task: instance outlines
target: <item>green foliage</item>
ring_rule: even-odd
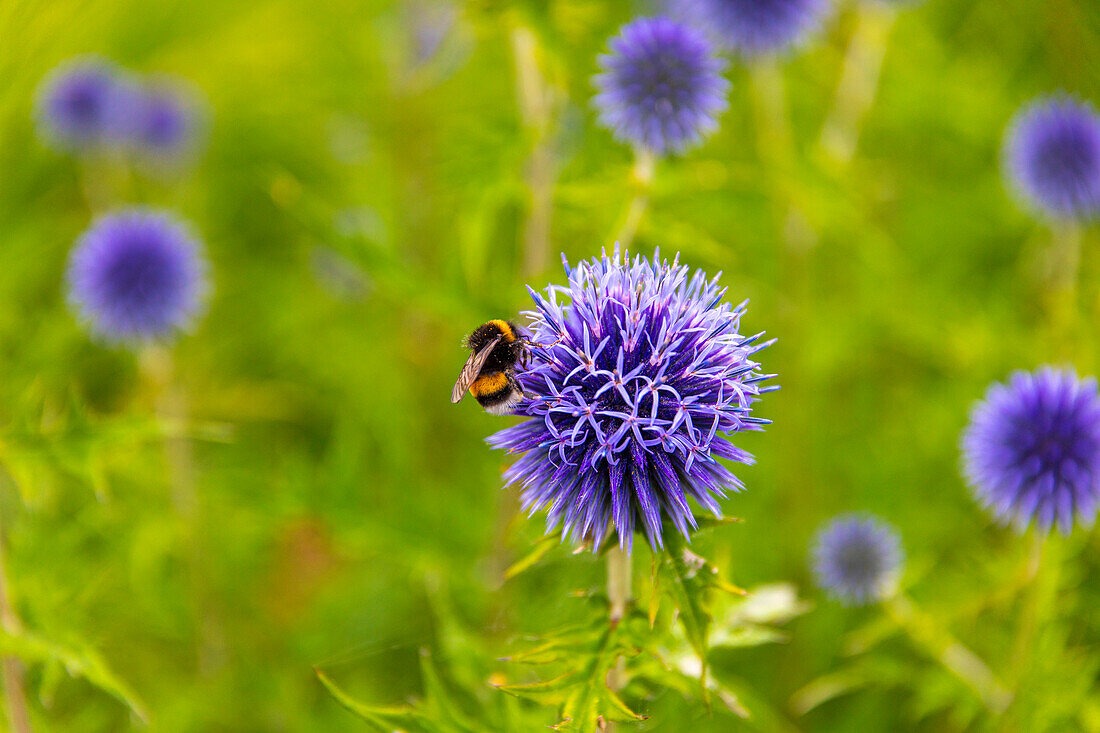
[[[745,326],[780,338],[760,356],[783,388],[759,404],[768,432],[737,438],[757,464],[734,468],[748,488],[723,503],[745,523],[696,536],[690,546],[635,567],[636,607],[612,630],[601,595],[602,561],[543,540],[541,521],[518,511],[515,487],[500,491],[503,458],[482,441],[508,421],[445,399],[463,358],[459,340],[475,323],[528,307],[524,286],[560,282],[558,251],[575,261],[609,245],[636,190],[630,153],[596,125],[590,102],[596,56],[622,22],[651,6],[583,0],[461,2],[437,49],[423,43],[416,1],[17,0],[0,3],[0,247],[0,541],[11,606],[24,631],[6,627],[0,650],[21,657],[34,729],[92,731],[144,728],[173,731],[344,730],[358,724],[348,706],[390,728],[522,731],[639,714],[619,730],[1033,730],[1100,729],[1100,545],[1095,532],[1075,532],[1051,561],[1035,566],[1026,539],[992,525],[958,478],[958,437],[971,402],[1013,368],[1071,361],[1083,375],[1099,370],[1100,237],[1084,229],[1077,289],[1057,297],[1048,287],[1050,231],[1020,210],[1001,182],[999,148],[1004,126],[1021,102],[1057,88],[1100,101],[1100,8],[1090,0],[899,3],[884,40],[881,76],[849,162],[835,159],[821,142],[863,4],[846,2],[808,48],[763,69],[732,61],[730,107],[717,134],[696,152],[659,163],[633,246],[723,274],[731,299],[752,298]],[[165,383],[140,356],[88,340],[63,301],[63,268],[73,241],[103,208],[124,204],[167,206],[192,223],[210,255],[214,287],[206,316],[171,349],[181,410],[166,410]],[[150,171],[117,160],[56,154],[37,140],[31,115],[36,84],[60,62],[80,53],[101,53],[138,72],[183,75],[209,98],[210,140],[191,168]],[[822,599],[810,614],[796,597],[813,597],[806,545],[822,521],[843,510],[873,510],[899,527],[909,560],[903,588],[928,624],[922,636],[877,609],[846,609]],[[943,633],[982,659],[1013,700],[999,715],[942,661]],[[516,43],[529,36],[543,113],[532,115],[518,94]],[[787,125],[772,124],[762,83],[779,78]],[[554,685],[540,701],[498,688]],[[624,686],[605,684],[622,659]],[[770,618],[759,600],[782,597]],[[719,576],[753,591],[733,594]]]

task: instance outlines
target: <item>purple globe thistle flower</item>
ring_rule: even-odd
[[[1075,515],[1086,527],[1094,522],[1100,497],[1100,402],[1095,378],[1081,379],[1071,370],[1056,370],[1046,366],[1034,372],[1015,372],[1007,384],[995,383],[972,410],[969,423],[962,437],[964,472],[979,501],[1003,521],[1012,521],[1022,532],[1034,520],[1041,531],[1048,532],[1055,521],[1063,534],[1071,530]]]
[[[36,100],[36,118],[40,133],[47,142],[63,150],[84,150],[101,146],[114,140],[118,134],[124,101],[120,91],[120,74],[111,64],[96,58],[86,58],[69,62],[57,68],[44,79],[39,88]]]
[[[70,302],[95,333],[110,341],[134,342],[166,337],[187,326],[197,314],[207,289],[206,264],[199,247],[184,225],[169,213],[145,209],[128,209],[103,216],[82,234],[70,256],[67,273],[67,282]]]
[[[602,55],[598,59],[602,72],[593,78],[598,93],[594,99],[601,123],[612,131],[617,139],[658,154],[681,151],[697,143],[718,127],[716,117],[728,107],[725,97],[730,84],[721,76],[725,64],[715,55],[705,37],[693,29],[668,18],[639,19],[627,24],[610,43],[611,53]]]
[[[799,44],[813,31],[820,27],[833,6],[831,0],[669,0],[676,16],[683,17],[703,29],[722,47],[749,56],[754,56],[777,53]]]
[[[1004,158],[1010,183],[1031,206],[1055,218],[1072,219],[1085,219],[1100,213],[1100,116],[1092,105],[1064,95],[1036,99],[1020,110],[1008,128],[1004,146]]]
[[[137,89],[132,101],[132,112],[129,143],[133,149],[150,157],[163,160],[179,158],[194,147],[199,136],[201,123],[199,106],[193,95],[189,94],[180,86],[163,84],[142,84]]]
[[[812,552],[813,568],[818,584],[845,605],[862,605],[879,600],[890,592],[904,557],[899,538],[891,526],[871,516],[848,514],[834,518],[817,535]]]
[[[617,248],[613,257],[603,256],[568,269],[568,286],[548,285],[546,298],[529,289],[537,309],[525,313],[533,322],[535,341],[532,366],[519,376],[527,397],[517,409],[531,419],[490,436],[490,445],[523,455],[506,471],[507,484],[522,484],[522,505],[531,515],[546,506],[548,532],[561,524],[562,536],[599,545],[609,529],[616,530],[620,546],[630,552],[635,527],[642,529],[652,547],[662,546],[667,522],[685,537],[697,526],[689,498],[720,517],[719,499],[744,486],[718,459],[752,464],[752,456],[729,441],[728,435],[744,430],[759,430],[770,421],[750,415],[759,394],[779,388],[760,385],[767,379],[751,356],[771,343],[738,333],[747,301],[735,307],[721,300],[725,292],[716,281],[679,263],[621,255]]]

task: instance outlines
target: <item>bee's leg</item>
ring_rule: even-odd
[[[506,374],[510,381],[518,392],[521,399],[527,397],[521,383],[512,369],[508,369]]]

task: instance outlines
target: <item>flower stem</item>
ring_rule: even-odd
[[[23,666],[20,660],[13,656],[6,656],[0,662],[0,674],[10,727],[12,733],[28,733],[32,730],[23,682]],[[0,532],[0,624],[6,634],[14,636],[20,633],[22,625],[12,605],[7,577],[4,538]]]
[[[1028,572],[1031,579],[1028,598],[1019,619],[1019,624],[1014,643],[1011,672],[1011,683],[1018,693],[1025,683],[1028,670],[1032,663],[1038,634],[1052,614],[1057,591],[1060,557],[1057,538],[1049,537],[1036,532],[1029,555]],[[1006,730],[1015,728],[1010,724]]]
[[[630,601],[632,592],[631,588],[632,574],[631,557],[616,544],[610,548],[607,554],[607,571],[608,593],[610,604],[610,617],[611,623],[616,624],[621,620]]]
[[[188,395],[178,376],[171,351],[163,345],[152,345],[142,353],[142,368],[155,394],[155,412],[165,431],[164,448],[172,506],[181,525],[183,548],[198,632],[198,664],[201,672],[208,672],[220,665],[224,646],[217,616],[210,603],[205,580],[208,576],[204,566],[205,552],[200,498],[196,488],[194,450],[189,434],[190,424]]]
[[[656,157],[653,152],[645,149],[636,149],[635,154],[635,161],[631,171],[631,182],[635,192],[628,202],[612,240],[624,249],[630,248],[636,235],[640,222],[648,208],[656,166]]]
[[[610,604],[609,617],[611,625],[616,626],[624,616],[632,595],[632,570],[631,557],[615,543],[607,552],[607,585]],[[622,689],[628,682],[624,657],[618,657],[615,664],[608,673],[606,681],[609,688],[615,691]],[[615,731],[615,724],[611,723],[606,730]]]
[[[996,678],[984,661],[954,638],[947,630],[937,626],[931,617],[920,611],[908,597],[899,593],[883,602],[884,610],[923,650],[976,692],[988,710],[996,714],[1003,713],[1012,701],[1012,694]]]
[[[550,248],[550,233],[554,184],[556,172],[550,134],[551,128],[554,90],[541,72],[538,61],[538,39],[530,27],[520,24],[513,29],[511,36],[515,67],[516,91],[521,120],[531,138],[532,147],[526,173],[528,188],[531,197],[529,214],[525,223],[523,236],[524,270],[529,276],[545,269]]]
[[[819,142],[826,155],[845,166],[854,156],[863,120],[873,104],[877,90],[881,69],[889,38],[897,13],[895,8],[877,2],[862,2],[857,11],[857,23],[848,46],[833,105],[824,123]]]
[[[1072,356],[1072,351],[1066,351],[1076,341],[1073,337],[1077,313],[1076,290],[1082,242],[1082,231],[1080,225],[1074,222],[1057,222],[1053,227],[1049,266],[1049,305],[1050,321],[1055,348],[1060,350],[1060,356],[1067,359]]]

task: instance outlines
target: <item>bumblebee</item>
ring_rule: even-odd
[[[466,339],[465,346],[473,351],[464,365],[452,391],[452,403],[459,403],[468,390],[489,413],[500,415],[509,414],[524,397],[524,393],[515,373],[516,364],[525,364],[528,354],[528,341],[513,323],[495,318],[478,327]]]

